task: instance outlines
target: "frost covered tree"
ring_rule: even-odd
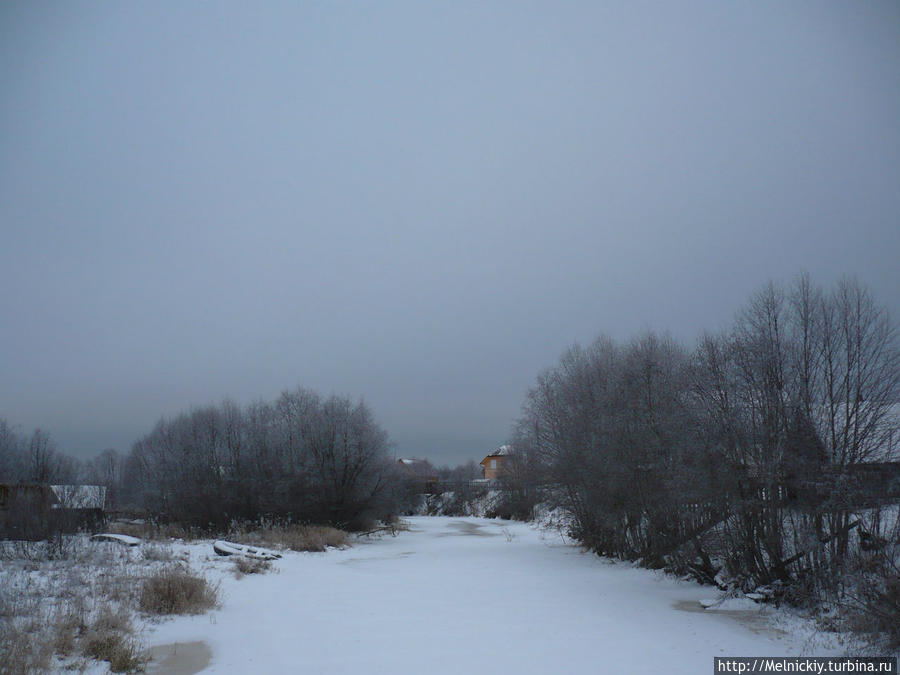
[[[900,362],[895,329],[886,312],[857,281],[843,280],[827,293],[803,275],[788,289],[771,282],[752,295],[727,332],[702,337],[692,353],[666,336],[648,333],[622,346],[603,336],[588,347],[573,346],[562,355],[557,365],[539,374],[526,399],[511,442],[534,461],[542,482],[573,517],[573,534],[597,552],[645,560],[645,564],[680,564],[708,581],[713,575],[705,534],[715,531],[724,538],[714,547],[723,552],[730,573],[751,583],[814,577],[842,562],[847,552],[854,505],[866,499],[853,472],[860,464],[877,458],[900,434],[896,409],[900,394]]]
[[[242,408],[231,402],[198,408],[171,419],[162,419],[150,433],[135,443],[127,464],[135,500],[151,513],[203,527],[222,527],[233,519],[244,520],[263,516],[333,524],[345,527],[360,527],[370,519],[385,517],[394,511],[396,470],[389,455],[390,440],[365,404],[336,396],[325,399],[308,390],[300,389],[282,394],[274,405],[259,401]]]

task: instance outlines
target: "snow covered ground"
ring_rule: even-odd
[[[209,545],[188,545],[194,565],[222,583],[222,609],[206,615],[168,620],[152,627],[143,637],[152,646],[193,642],[212,653],[203,673],[545,673],[560,672],[687,673],[710,672],[713,656],[826,655],[842,653],[839,646],[814,633],[811,625],[780,612],[762,614],[753,606],[750,611],[716,612],[701,609],[699,601],[714,596],[716,591],[628,565],[605,561],[565,543],[557,533],[539,531],[528,524],[470,518],[410,517],[411,531],[357,543],[350,549],[317,554],[286,553],[269,574],[235,578],[227,558],[215,558]],[[197,649],[184,648],[197,661]]]

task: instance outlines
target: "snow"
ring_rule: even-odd
[[[352,548],[318,553],[286,553],[270,573],[235,578],[229,559],[216,557],[208,543],[183,545],[194,565],[222,585],[222,607],[210,615],[183,617],[151,626],[145,636],[151,646],[203,641],[212,651],[208,673],[291,672],[322,673],[519,673],[578,672],[679,673],[710,672],[713,656],[835,655],[842,652],[801,619],[757,605],[728,613],[702,609],[700,600],[711,596],[711,589],[630,565],[603,560],[568,544],[560,535],[521,523],[470,518],[412,517],[409,531],[373,540],[360,539]]]
[[[757,603],[749,595],[745,597],[735,597],[720,599],[721,598],[709,599],[701,599],[699,604],[708,609],[724,611],[756,611],[758,607]],[[761,598],[765,597],[760,594],[756,594]]]
[[[141,543],[141,539],[132,536],[112,533],[101,533],[91,536],[91,540],[98,541],[106,541],[118,543],[130,546],[137,546]]]
[[[511,445],[501,445],[496,451],[487,455],[490,457],[505,456],[509,456],[514,454],[513,449]]]
[[[278,559],[283,556],[278,553],[257,547],[238,544],[220,540],[213,542],[213,549],[217,554],[222,556],[241,555],[256,559],[269,561]]]

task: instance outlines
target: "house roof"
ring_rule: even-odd
[[[488,454],[487,457],[510,456],[514,454],[512,446],[508,445],[503,445],[493,452]]]
[[[481,460],[480,464],[485,465],[490,459],[500,457],[508,457],[514,454],[512,446],[508,445],[503,445],[493,452],[489,454],[482,460]]]
[[[397,461],[407,467],[411,467],[419,468],[426,467],[431,468],[431,464],[426,460],[421,459],[417,458],[401,458]]]

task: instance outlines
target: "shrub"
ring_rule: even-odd
[[[68,656],[74,651],[77,641],[77,637],[85,628],[82,618],[76,614],[71,612],[58,617],[54,624],[53,643],[54,652],[63,656]]]
[[[875,583],[870,582],[864,592],[860,609],[863,619],[856,627],[862,631],[882,636],[887,640],[887,647],[893,650],[900,647],[900,573],[895,568],[891,575]]]
[[[147,544],[141,547],[141,552],[144,560],[159,562],[170,562],[174,559],[174,555],[171,546],[155,544]]]
[[[290,524],[282,525],[274,525],[266,524],[258,528],[250,530],[233,529],[229,536],[242,543],[258,546],[264,546],[284,548],[299,552],[324,552],[328,547],[343,548],[348,546],[348,532],[327,526]]]
[[[142,521],[113,521],[108,525],[107,532],[131,536],[150,541],[158,540],[181,539],[185,541],[192,541],[202,538],[205,533],[195,526],[184,526],[178,523],[162,523],[140,520]]]
[[[97,660],[108,661],[112,672],[136,672],[142,669],[147,660],[147,655],[139,646],[135,638],[130,616],[127,610],[121,609],[115,613],[105,604],[90,627],[81,638],[81,649],[84,656]]]
[[[95,659],[110,662],[110,672],[137,672],[141,670],[148,659],[144,651],[139,648],[133,636],[113,631],[104,632],[92,631],[83,636],[83,652],[85,656]]]
[[[129,564],[122,565],[128,558],[128,549],[123,549],[121,558],[117,549],[106,551],[82,544],[86,537],[72,538],[75,555],[65,560],[44,557],[42,562],[27,561],[7,566],[0,563],[0,673],[42,673],[89,667],[86,660],[101,659],[109,661],[108,668],[115,672],[140,670],[144,659],[131,621],[140,590],[139,578]],[[52,670],[54,653],[63,660]],[[31,546],[28,552],[44,553]]]
[[[285,547],[295,551],[325,551],[328,547],[343,548],[348,545],[348,532],[327,526],[296,526],[288,529],[282,534]]]
[[[27,674],[48,672],[52,653],[52,645],[42,640],[39,634],[29,632],[10,621],[0,621],[0,673],[18,673]]]
[[[269,571],[272,567],[271,561],[259,559],[249,558],[239,556],[234,559],[235,574],[239,578],[244,575],[251,574],[261,574]]]
[[[175,614],[198,614],[215,607],[218,601],[218,587],[208,583],[204,577],[195,575],[180,567],[169,567],[158,572],[144,581],[139,600],[140,609],[146,613],[162,615]]]

